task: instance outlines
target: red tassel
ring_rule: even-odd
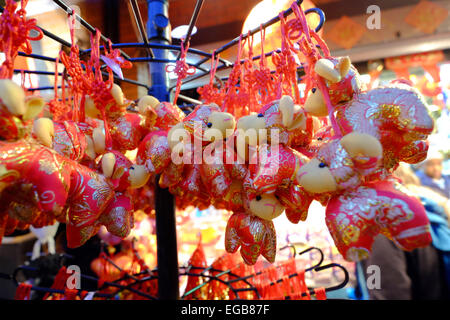
[[[64,300],[77,300],[78,290],[74,289],[67,289],[67,287],[64,291]]]
[[[314,293],[315,295],[317,300],[326,300],[327,298],[325,288],[321,287],[322,288],[318,288],[314,289]]]
[[[31,284],[24,283],[20,283],[16,290],[15,296],[14,300],[30,300],[31,296],[31,292],[32,286]]]

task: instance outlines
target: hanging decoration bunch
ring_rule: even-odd
[[[174,103],[160,102],[155,97],[143,96],[137,102],[137,112],[128,112],[133,102],[125,98],[120,86],[115,83],[113,71],[132,66],[109,41],[102,47],[99,29],[91,35],[91,50],[80,53],[74,37],[74,16],[69,17],[72,43],[69,55],[61,52],[58,59],[64,66],[60,92],[57,86],[59,68],[55,68],[55,98],[47,104],[51,117],[38,117],[46,104],[38,97],[27,97],[22,88],[11,81],[13,61],[22,45],[31,53],[29,30],[36,29],[35,21],[25,19],[24,8],[27,1],[21,1],[22,9],[15,12],[16,4],[9,0],[0,20],[0,48],[8,54],[1,70],[0,97],[0,238],[18,228],[65,223],[69,248],[81,246],[104,226],[113,235],[123,239],[129,235],[134,225],[134,211],[152,212],[148,205],[154,197],[148,192],[155,182],[176,196],[178,207],[196,206],[201,209],[211,206],[231,211],[225,235],[225,248],[230,254],[239,250],[245,264],[255,265],[260,255],[274,263],[276,255],[276,231],[272,220],[284,213],[293,224],[306,219],[311,201],[318,200],[326,207],[326,223],[340,253],[351,262],[368,257],[375,236],[381,233],[394,240],[400,248],[408,251],[431,243],[428,220],[420,200],[404,192],[392,175],[400,162],[417,163],[425,159],[428,150],[427,137],[434,127],[421,94],[404,81],[395,81],[383,87],[367,90],[360,81],[358,72],[347,57],[332,57],[323,39],[306,23],[305,12],[294,2],[291,8],[295,18],[288,21],[280,14],[281,49],[268,53],[264,52],[265,30],[260,27],[261,51],[258,58],[253,51],[253,35],[240,36],[237,57],[226,83],[219,87],[214,83],[219,66],[219,55],[212,53],[210,82],[198,90],[204,102],[187,115],[176,105],[183,79],[195,72],[186,61],[189,44],[183,42],[180,59],[172,69],[178,76]],[[299,92],[298,68],[304,69],[305,92]],[[274,70],[269,69],[268,58],[273,62]],[[136,157],[128,157],[130,151],[136,151]],[[248,54],[242,55],[246,45]],[[81,59],[88,52],[89,58]]]

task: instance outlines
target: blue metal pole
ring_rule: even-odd
[[[156,223],[157,249],[158,273],[158,295],[160,300],[175,300],[179,299],[179,290],[178,257],[175,212],[175,204],[173,195],[166,189],[159,188],[159,175],[156,179],[155,201]],[[148,8],[147,34],[150,42],[155,43],[170,44],[171,40],[170,33],[170,25],[168,15],[169,0],[147,0]],[[169,80],[167,72],[165,71],[166,63],[161,63],[149,62],[150,81],[151,79],[149,94],[155,97],[161,101],[169,101]],[[164,49],[153,49],[155,59],[168,59],[168,50]]]

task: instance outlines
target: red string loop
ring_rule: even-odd
[[[36,19],[27,19],[25,8],[29,0],[21,0],[21,9],[16,10],[19,4],[12,0],[7,0],[3,12],[0,16],[0,51],[5,53],[5,60],[0,67],[0,79],[8,78],[12,78],[14,70],[14,61],[18,54],[18,52],[21,48],[26,54],[31,54],[32,50],[31,41],[35,41],[40,40],[43,36],[42,30],[37,27],[36,23]],[[29,36],[31,30],[37,32],[37,36]]]
[[[189,66],[186,62],[186,58],[187,52],[189,48],[189,42],[188,40],[185,47],[183,40],[181,43],[181,53],[179,58],[175,65],[171,64],[166,66],[166,72],[174,72],[177,76],[177,81],[175,95],[173,103],[175,105],[177,101],[181,88],[182,82],[188,75],[192,75],[196,73],[196,68]]]

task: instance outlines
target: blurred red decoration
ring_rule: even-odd
[[[326,35],[326,39],[331,40],[343,48],[348,50],[355,46],[363,36],[366,32],[366,28],[347,16],[342,16],[339,20],[334,26]]]
[[[448,10],[444,7],[432,2],[428,1],[421,1],[412,9],[406,17],[405,22],[425,33],[432,34],[442,23],[446,19],[448,15]]]

